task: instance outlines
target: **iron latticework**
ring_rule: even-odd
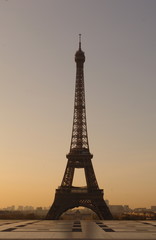
[[[79,48],[75,55],[76,69],[76,79],[75,94],[74,109],[73,124],[70,151],[66,156],[68,160],[66,168],[62,182],[60,187],[56,190],[54,202],[51,207],[45,219],[59,219],[62,213],[69,209],[76,207],[83,206],[91,209],[97,214],[100,219],[112,219],[112,215],[103,198],[103,190],[99,188],[94,171],[91,160],[93,156],[89,151],[89,147],[87,129],[86,116],[85,99],[84,76],[83,67],[85,60],[85,55],[81,48],[81,35],[79,35]],[[75,168],[83,168],[85,172],[86,182],[86,187],[78,187],[72,186]]]
[[[89,150],[88,140],[87,129],[86,118],[85,99],[85,95],[84,80],[83,65],[85,61],[85,57],[84,53],[81,49],[81,42],[79,42],[79,49],[76,53],[75,55],[75,59],[77,66],[76,71],[76,78],[75,97],[74,110],[73,125],[72,134],[70,151],[77,150],[82,150],[82,149],[90,151]]]

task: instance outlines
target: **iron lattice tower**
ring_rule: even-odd
[[[89,147],[87,129],[86,116],[85,99],[84,76],[83,66],[85,61],[85,55],[81,48],[81,35],[79,35],[79,48],[75,55],[76,69],[76,79],[75,94],[74,109],[73,124],[70,151],[66,156],[68,160],[63,179],[60,188],[56,189],[55,198],[53,203],[45,219],[59,219],[62,213],[72,208],[81,206],[89,208],[95,212],[98,215],[99,219],[112,219],[112,215],[103,198],[103,190],[99,188],[94,171],[91,160],[93,156],[89,151]],[[83,168],[85,172],[86,182],[86,187],[76,187],[72,186],[75,168]]]

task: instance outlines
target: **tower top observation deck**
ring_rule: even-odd
[[[85,55],[81,48],[81,34],[79,34],[79,48],[75,55],[75,62],[78,63],[84,63],[85,61]]]

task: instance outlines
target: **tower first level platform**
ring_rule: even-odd
[[[56,190],[54,202],[49,211],[47,215],[46,219],[56,220],[65,212],[69,209],[81,206],[86,207],[90,209],[96,213],[100,220],[101,219],[112,219],[112,216],[104,200],[103,199],[103,190],[99,189],[95,190],[90,190],[86,188],[80,187],[71,187],[70,189],[61,187],[57,189]]]

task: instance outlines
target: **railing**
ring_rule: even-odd
[[[71,189],[71,193],[88,193],[88,189],[78,188],[80,189]]]
[[[71,188],[65,187],[58,187],[60,188],[56,189],[56,192],[61,193],[66,193],[64,192],[69,193],[89,193],[87,194],[91,193],[95,193],[96,191],[97,195],[99,192],[100,194],[102,193],[103,195],[103,189],[93,189],[95,188],[91,189],[86,187],[69,187]]]

